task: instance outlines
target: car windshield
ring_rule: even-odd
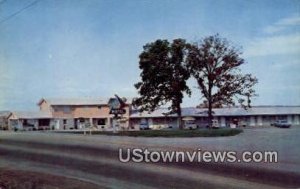
[[[187,119],[186,124],[195,124],[195,121],[193,120],[188,120]]]

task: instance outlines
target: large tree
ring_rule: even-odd
[[[139,67],[141,70],[141,81],[135,84],[135,86],[140,96],[134,100],[134,105],[138,106],[141,111],[146,111],[151,112],[163,105],[168,105],[169,114],[176,113],[178,114],[179,128],[182,128],[181,111],[181,105],[184,93],[191,94],[190,90],[186,83],[186,82],[190,75],[185,65],[186,53],[186,44],[184,39],[176,39],[171,43],[166,40],[161,40],[159,39],[154,42],[146,44],[143,48],[143,52],[139,56]]]
[[[212,108],[216,105],[234,105],[238,102],[242,107],[250,107],[251,97],[256,95],[255,91],[252,87],[259,81],[250,74],[242,74],[240,68],[241,65],[246,61],[241,57],[242,53],[240,49],[236,48],[224,38],[222,38],[218,35],[214,35],[205,38],[196,43],[189,45],[189,51],[187,59],[187,64],[192,75],[196,79],[203,98],[207,100],[208,108],[208,117],[209,125],[210,127],[213,116]]]

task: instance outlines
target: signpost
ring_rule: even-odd
[[[119,96],[115,94],[115,97],[117,98],[111,98],[108,103],[109,107],[110,107],[110,111],[109,113],[114,115],[113,119],[117,120],[119,117],[120,114],[121,116],[126,113],[126,110],[124,108],[126,104],[125,103]],[[114,122],[113,125],[113,133],[116,133],[116,126]]]

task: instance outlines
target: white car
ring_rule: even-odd
[[[151,125],[150,124],[149,129],[154,130],[158,130],[167,129],[170,127],[166,124],[160,124],[158,125]]]
[[[273,124],[275,127],[282,128],[290,128],[291,127],[291,123],[290,125],[287,120],[278,120]]]
[[[193,129],[197,129],[197,124],[196,126],[195,120],[185,120],[184,127],[184,129],[191,129],[189,130]]]
[[[212,128],[219,128],[219,125],[218,120],[214,119],[212,121]]]

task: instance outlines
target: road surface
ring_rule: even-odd
[[[216,188],[220,189],[225,188],[253,189],[262,188],[300,188],[300,182],[300,132],[300,128],[287,129],[268,128],[264,129],[245,129],[244,133],[233,137],[201,138],[149,138],[94,135],[90,136],[55,133],[29,132],[0,132],[0,167],[4,169],[37,172],[75,179],[91,183],[103,188]],[[123,163],[119,161],[118,148],[146,148],[150,150],[194,150],[200,148],[204,150],[234,150],[238,151],[251,150],[276,150],[279,154],[279,162],[275,164],[265,163],[248,164],[242,163],[230,164],[200,163],[196,162],[190,163]]]

